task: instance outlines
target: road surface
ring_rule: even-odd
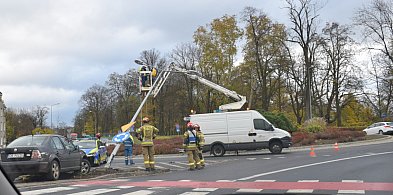
[[[206,158],[208,165],[205,169],[196,171],[187,171],[187,167],[181,163],[186,163],[186,156],[163,156],[155,161],[162,166],[175,165],[180,167],[172,167],[174,171],[165,174],[134,177],[125,177],[113,179],[102,179],[65,181],[43,187],[43,186],[19,187],[23,194],[71,194],[75,195],[84,194],[124,194],[128,195],[137,194],[223,194],[250,193],[273,194],[293,193],[334,194],[393,194],[393,171],[392,167],[393,157],[393,141],[383,143],[367,145],[356,145],[349,147],[341,147],[339,151],[334,151],[333,146],[314,149],[316,157],[310,157],[310,149],[298,150],[285,150],[281,155],[273,155],[266,152],[253,153],[244,155],[230,155],[219,158],[210,157]],[[112,166],[122,166],[122,159],[117,158]],[[141,166],[140,159],[136,159],[137,166]]]

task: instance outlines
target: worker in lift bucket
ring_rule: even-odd
[[[146,82],[148,78],[146,77],[148,77],[146,73],[140,73],[143,71],[147,71],[148,69],[148,67],[144,65],[143,65],[141,66],[140,66],[139,70],[140,74],[142,87],[146,87]]]

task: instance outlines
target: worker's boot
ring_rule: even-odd
[[[128,160],[125,160],[125,164],[127,167],[128,163]]]
[[[135,163],[134,164],[133,160],[130,160],[130,165],[134,165]]]

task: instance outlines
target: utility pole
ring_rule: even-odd
[[[5,111],[6,107],[3,100],[2,99],[2,94],[0,91],[0,148],[5,148],[6,146],[6,124]]]
[[[53,131],[52,117],[52,107],[60,104],[61,103],[55,103],[57,104],[53,104],[50,106],[51,120],[51,128]]]

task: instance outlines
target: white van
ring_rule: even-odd
[[[272,153],[276,154],[281,153],[282,148],[287,148],[292,145],[290,133],[281,129],[275,127],[258,112],[254,110],[250,110],[246,111],[241,111],[217,113],[199,114],[191,115],[190,120],[192,123],[200,125],[201,129],[205,136],[205,145],[202,151],[210,151],[215,156],[223,156],[226,151],[251,150],[262,149],[268,148]]]

